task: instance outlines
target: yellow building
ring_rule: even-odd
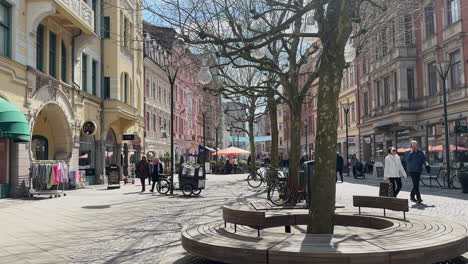
[[[140,24],[141,14],[139,4],[132,1],[115,1],[105,6],[98,0],[81,1],[77,0],[44,0],[40,1],[26,0],[0,0],[2,16],[0,39],[6,45],[0,45],[0,97],[6,100],[0,107],[12,104],[24,114],[30,127],[31,142],[16,143],[14,139],[0,135],[0,153],[7,153],[0,158],[0,164],[8,164],[0,167],[0,184],[9,187],[11,196],[18,196],[24,194],[24,185],[29,186],[29,169],[32,163],[41,160],[62,160],[67,162],[71,171],[86,170],[89,182],[103,181],[104,167],[113,163],[120,165],[123,134],[143,134],[142,79],[142,56],[136,26]],[[87,125],[84,134],[83,123]]]
[[[358,115],[357,116],[358,104],[357,81],[355,64],[351,62],[350,66],[343,71],[343,77],[339,100],[338,104],[339,110],[338,135],[337,138],[338,142],[337,151],[345,158],[348,150],[349,161],[353,160],[353,156],[357,157],[359,153],[358,144],[359,140]],[[348,125],[348,138],[346,141],[346,122]],[[346,143],[348,143],[348,148],[346,147]]]

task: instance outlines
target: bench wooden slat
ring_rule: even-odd
[[[249,226],[259,228],[265,227],[265,212],[250,211],[244,210],[234,209],[227,206],[223,206],[223,220],[227,222],[236,224]]]
[[[396,211],[409,212],[409,204],[408,199],[404,199],[392,197],[369,196],[353,196],[353,207],[363,207],[374,208],[387,209]]]

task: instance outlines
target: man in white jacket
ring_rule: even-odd
[[[401,175],[406,179],[407,175],[403,167],[399,156],[398,156],[396,148],[392,147],[388,149],[388,154],[385,159],[384,179],[389,179],[392,184],[393,192],[395,198],[398,194],[402,187]]]

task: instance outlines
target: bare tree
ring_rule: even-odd
[[[302,104],[312,86],[318,83],[318,116],[317,123],[315,175],[312,180],[311,203],[309,210],[310,216],[307,233],[333,233],[334,224],[336,147],[337,141],[337,104],[341,83],[343,69],[348,66],[345,57],[345,48],[351,36],[356,37],[365,33],[365,26],[360,28],[362,14],[374,13],[387,11],[388,7],[401,6],[410,0],[256,0],[188,0],[184,1],[160,0],[157,4],[145,3],[145,8],[157,15],[159,19],[176,27],[179,35],[185,42],[201,47],[214,53],[220,60],[222,64],[229,64],[237,68],[252,68],[276,75],[281,88],[271,90],[289,106],[291,116],[290,169],[290,177],[297,183],[299,169]]]

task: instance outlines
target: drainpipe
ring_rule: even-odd
[[[101,72],[100,76],[101,94],[101,99],[100,126],[100,133],[101,143],[100,141],[101,146],[100,148],[102,152],[102,160],[101,167],[102,165],[102,170],[101,174],[104,181],[106,173],[105,158],[106,160],[105,153],[105,140],[104,136],[105,132],[104,127],[104,100],[106,99],[104,96],[104,88],[105,90],[104,83],[104,38],[102,38],[102,26],[104,22],[104,16],[103,12],[104,8],[104,0],[100,0],[100,11],[99,9],[100,14],[99,19],[100,17],[100,27],[98,36],[100,40],[100,64]]]

